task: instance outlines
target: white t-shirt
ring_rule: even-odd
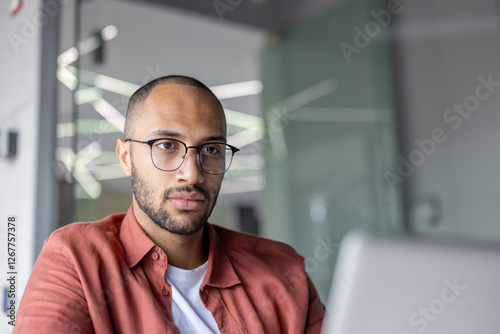
[[[172,313],[174,322],[179,329],[181,333],[185,334],[196,333],[220,333],[216,322],[211,312],[207,310],[202,302],[199,293],[199,289],[207,270],[208,260],[204,265],[192,270],[185,270],[169,265],[165,273],[165,279],[167,283],[171,285],[172,291]]]

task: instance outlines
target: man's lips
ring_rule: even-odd
[[[203,207],[206,200],[205,196],[203,194],[196,192],[178,192],[180,193],[175,193],[169,196],[168,197],[168,202],[172,205],[179,210],[197,210]]]

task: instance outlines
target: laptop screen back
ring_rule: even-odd
[[[418,333],[435,334],[467,334],[476,333],[487,334],[500,333],[500,245],[447,240],[425,237],[384,236],[356,231],[347,235],[342,242],[333,282],[327,306],[329,315],[323,327],[322,334],[414,334]]]

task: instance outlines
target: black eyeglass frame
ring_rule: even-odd
[[[171,172],[178,170],[184,162],[189,149],[193,148],[197,150],[197,156],[198,162],[202,170],[206,173],[212,175],[221,175],[225,173],[230,167],[235,153],[241,150],[233,146],[224,142],[211,142],[203,144],[200,146],[188,146],[183,142],[177,139],[169,138],[160,138],[154,139],[147,141],[141,141],[132,139],[128,138],[130,139],[125,139],[125,142],[129,141],[131,142],[135,142],[139,143],[146,144],[150,147],[150,151],[151,161],[156,168],[162,171]],[[155,142],[160,140],[171,140],[182,144],[185,148],[185,153],[180,164],[177,168],[171,170],[167,170],[159,168],[154,162],[153,155],[153,146]],[[201,159],[200,152],[204,146],[212,145],[215,144],[221,144],[225,145],[231,149],[232,153],[231,158],[231,162],[226,169],[226,170],[220,173],[211,173],[206,171],[203,166]]]

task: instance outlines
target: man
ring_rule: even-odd
[[[140,88],[130,99],[125,126],[125,140],[118,139],[116,151],[125,174],[131,178],[133,187],[133,202],[127,213],[112,215],[98,222],[70,224],[54,232],[47,240],[33,270],[20,305],[14,333],[297,333],[319,333],[324,308],[313,285],[304,270],[304,260],[287,245],[219,227],[206,222],[215,204],[225,171],[229,168],[233,155],[238,149],[227,144],[225,116],[220,102],[204,84],[192,78],[181,76],[167,76],[155,80]]]

